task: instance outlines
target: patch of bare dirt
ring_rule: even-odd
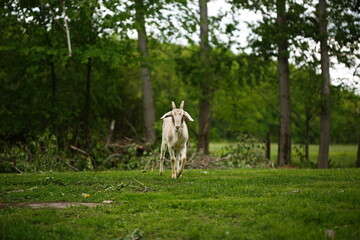
[[[22,208],[29,207],[33,209],[48,208],[61,209],[65,209],[70,207],[83,206],[91,207],[102,206],[107,205],[113,201],[105,201],[102,203],[94,203],[74,202],[39,202],[19,203],[0,203],[0,208],[4,208],[9,206]]]
[[[290,164],[284,164],[286,165],[278,166],[277,169],[297,169],[299,168],[295,166]]]

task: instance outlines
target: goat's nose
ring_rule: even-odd
[[[177,132],[179,130],[180,126],[175,126]]]

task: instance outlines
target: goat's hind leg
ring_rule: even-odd
[[[164,158],[166,151],[166,144],[164,143],[161,144],[160,160],[160,170],[159,174],[162,175],[163,173],[163,164]]]

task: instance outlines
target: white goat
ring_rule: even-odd
[[[167,148],[169,151],[171,163],[172,172],[171,173],[172,178],[176,178],[181,177],[184,167],[186,163],[186,146],[188,139],[188,131],[187,126],[185,122],[185,118],[191,121],[194,121],[190,115],[185,111],[183,109],[184,105],[184,101],[182,101],[179,109],[177,109],[175,104],[176,103],[172,102],[172,106],[173,110],[163,115],[160,119],[163,119],[162,132],[162,138],[160,158],[160,175],[164,174],[163,173],[163,166],[164,156]],[[176,165],[176,171],[174,170]]]

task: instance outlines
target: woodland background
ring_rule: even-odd
[[[184,99],[186,109],[196,121],[188,124],[190,137],[189,157],[198,163],[195,167],[208,166],[206,162],[226,161],[230,167],[252,166],[269,165],[270,143],[279,144],[279,154],[275,165],[291,165],[291,155],[300,154],[304,167],[329,168],[329,156],[325,154],[330,144],[357,144],[359,149],[354,164],[360,167],[359,58],[360,21],[359,2],[332,0],[327,2],[284,0],[251,1],[228,0],[232,10],[220,12],[217,16],[208,16],[207,1],[159,0],[116,1],[110,0],[96,1],[20,0],[12,1],[2,0],[0,7],[0,172],[44,171],[48,170],[131,169],[149,166],[156,160],[161,139],[161,116],[171,109],[171,100],[178,104]],[[251,31],[246,47],[239,47],[239,37],[242,33],[238,20],[242,10],[261,14],[261,20],[248,24]],[[354,71],[353,79],[337,79],[337,85],[331,85],[327,74],[331,62],[343,63]],[[236,147],[226,148],[219,157],[210,154],[209,142],[237,142]],[[309,144],[320,144],[318,165],[311,165],[309,161]],[[233,22],[223,23],[226,17],[231,17]],[[114,119],[114,130],[109,130]],[[178,39],[185,39],[181,45]]]

